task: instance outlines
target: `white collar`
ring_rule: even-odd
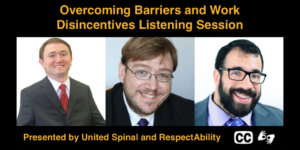
[[[131,121],[131,125],[134,126],[138,126],[138,123],[141,118],[142,118],[146,119],[149,123],[148,122],[148,126],[153,126],[154,122],[154,113],[151,114],[147,116],[144,116],[142,117],[135,113],[129,106],[126,99],[125,93],[123,91],[123,96],[124,102],[128,111],[130,120]]]
[[[61,84],[65,84],[66,86],[67,95],[69,96],[70,90],[70,80],[68,76],[67,80],[63,83],[61,83],[55,80],[48,76],[47,77],[51,83],[58,96],[60,97],[59,94],[60,96],[60,91],[59,87]]]

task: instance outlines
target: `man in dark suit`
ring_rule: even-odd
[[[86,85],[69,77],[68,72],[71,66],[72,60],[72,53],[71,48],[68,43],[61,39],[57,38],[50,38],[41,46],[39,55],[40,59],[39,62],[44,69],[47,75],[44,79],[26,88],[21,91],[21,105],[17,121],[17,126],[94,126],[92,125],[102,126],[106,124],[94,101],[90,88]]]
[[[277,108],[262,104],[258,102],[261,95],[261,85],[264,81],[266,77],[266,74],[262,73],[264,61],[260,49],[253,43],[247,40],[235,40],[220,49],[216,58],[214,74],[214,79],[216,86],[215,92],[201,102],[196,103],[195,108],[195,125],[198,126],[283,126],[283,111]]]
[[[176,70],[177,64],[177,53],[175,48],[171,42],[167,39],[162,37],[136,37],[130,39],[124,46],[122,49],[122,57],[119,66],[119,78],[121,82],[117,84],[111,89],[106,92],[106,109],[107,125],[110,126],[189,126],[194,125],[193,111],[194,106],[193,101],[185,99],[181,97],[171,93],[171,80],[173,77],[172,73]]]

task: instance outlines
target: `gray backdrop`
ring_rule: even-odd
[[[175,72],[173,73],[174,77],[172,80],[172,93],[173,93],[188,99],[194,100],[194,38],[171,37],[167,38],[173,43],[177,50],[178,58],[178,66]],[[119,82],[118,75],[118,64],[120,63],[121,55],[121,50],[123,46],[127,41],[130,37],[122,38],[106,38],[106,87],[113,87],[113,85]]]

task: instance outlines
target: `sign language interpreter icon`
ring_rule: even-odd
[[[262,130],[259,135],[258,137],[258,141],[263,141],[264,139],[267,143],[268,144],[272,144],[273,141],[275,137],[275,134],[266,134],[266,132]]]

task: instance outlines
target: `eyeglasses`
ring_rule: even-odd
[[[142,80],[149,80],[152,76],[153,75],[155,76],[158,81],[163,82],[167,82],[172,81],[170,80],[174,77],[173,76],[172,74],[162,73],[156,74],[152,74],[144,70],[139,70],[135,71],[135,72],[130,69],[127,65],[126,63],[125,67],[126,65],[126,69],[127,67],[129,71],[134,74],[137,79]]]
[[[250,80],[252,83],[261,84],[263,83],[267,75],[263,73],[259,72],[249,72],[239,69],[220,68],[219,69],[219,70],[228,71],[228,75],[229,79],[237,81],[243,81],[247,74],[248,76],[249,74]]]

